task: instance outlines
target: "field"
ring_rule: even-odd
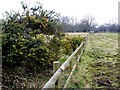
[[[81,35],[85,37],[89,34],[87,33],[83,32],[85,33],[82,32],[78,33],[80,32],[75,32],[73,33],[66,33],[69,35],[73,35],[71,36],[76,35]]]
[[[118,68],[120,65],[118,61],[118,34],[116,33],[95,33],[97,34],[90,35],[87,44],[86,49],[82,57],[80,62],[79,63],[79,70],[75,72],[74,76],[73,76],[71,85],[69,86],[72,88],[116,88],[120,87],[118,86],[120,82],[119,81],[120,77]]]

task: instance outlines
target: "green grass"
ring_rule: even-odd
[[[102,37],[105,37],[109,39],[118,40],[118,33],[100,33],[97,35],[102,35]]]
[[[118,60],[118,45],[116,40],[116,42],[112,42],[103,38],[100,37],[107,37],[109,39],[114,39],[118,37],[117,34],[109,33],[102,34],[98,33],[100,34],[95,34],[91,36],[90,37],[88,41],[86,49],[82,57],[80,62],[79,63],[79,71],[74,74],[72,83],[71,83],[70,87],[83,88],[91,88],[89,87],[98,88],[104,88],[102,87],[109,88],[116,88],[120,87],[118,85],[119,82],[117,78],[119,78],[120,76],[118,76],[118,69],[119,65]]]

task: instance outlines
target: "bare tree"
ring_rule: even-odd
[[[60,19],[62,20],[60,22],[64,24],[70,24],[70,18],[66,16],[62,16]]]
[[[109,21],[111,25],[114,24],[118,24],[118,18],[111,18]]]
[[[60,22],[64,25],[62,27],[63,31],[70,32],[75,32],[84,31],[82,32],[90,31],[92,29],[96,28],[97,24],[93,21],[96,19],[91,16],[88,15],[86,16],[81,20],[80,21],[79,23],[77,19],[78,18],[64,16],[61,17],[61,21]]]
[[[86,16],[82,19],[80,23],[81,29],[84,29],[84,31],[90,31],[90,30],[95,28],[97,25],[94,21],[96,19],[93,17],[88,15]]]
[[[62,15],[61,20],[60,22],[64,25],[62,27],[63,31],[72,32],[76,31],[74,29],[74,27],[77,22],[77,18],[65,16],[63,16]]]

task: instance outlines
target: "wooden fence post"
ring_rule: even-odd
[[[76,63],[78,58],[78,52],[75,56],[77,57],[75,57],[76,59]],[[78,63],[76,66],[76,70],[78,70]]]
[[[59,68],[59,61],[54,61],[53,64],[53,72],[55,73]],[[57,89],[59,86],[58,80],[59,81],[58,79],[55,83],[55,88]]]
[[[85,43],[84,43],[82,48],[86,47],[85,46],[86,42],[85,40]],[[84,53],[85,49],[84,48],[83,53]]]
[[[70,73],[72,69],[72,65],[73,63],[71,59],[70,64]]]
[[[75,57],[76,55],[76,61],[77,61],[79,53],[76,53]],[[78,70],[78,65],[76,65],[76,70]],[[78,48],[78,43],[77,46]],[[80,49],[81,49],[81,48],[80,47]],[[78,52],[79,52],[79,51],[78,50]]]
[[[83,49],[84,47],[83,54],[85,52],[86,44],[88,39],[87,37],[83,46]]]

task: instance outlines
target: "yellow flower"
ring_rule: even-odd
[[[47,24],[44,25],[47,26]]]
[[[32,39],[35,39],[35,37],[32,37]]]
[[[51,60],[53,60],[52,58]]]
[[[43,57],[41,60],[45,61],[44,60]]]
[[[17,46],[13,45],[11,45],[15,48]]]
[[[43,20],[47,20],[47,18],[43,18]]]
[[[48,22],[48,20],[45,16],[43,19],[44,20],[47,22]]]
[[[30,32],[28,33],[32,33],[34,32]]]
[[[24,54],[21,52],[19,52],[19,54]]]
[[[43,36],[43,34],[38,34],[41,36]]]
[[[20,33],[16,33],[19,35],[20,35]]]
[[[22,46],[24,45],[19,45]]]
[[[43,27],[46,28],[46,27],[43,23]]]
[[[64,42],[64,40],[61,40],[61,42]]]
[[[28,54],[29,57],[31,54]]]
[[[25,41],[25,39],[20,39],[23,41]]]
[[[32,16],[29,18],[34,19],[35,19],[35,16]]]
[[[48,22],[48,19],[45,21]]]
[[[36,24],[37,22],[41,22],[37,19],[35,19]]]

